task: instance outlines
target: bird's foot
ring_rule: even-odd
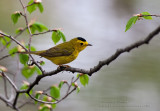
[[[59,67],[58,68],[62,70],[63,70],[70,67],[69,65],[59,65]]]

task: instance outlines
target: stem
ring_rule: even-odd
[[[3,77],[4,83],[4,88],[5,96],[8,100],[9,99],[8,95],[7,86],[6,79],[7,78]]]

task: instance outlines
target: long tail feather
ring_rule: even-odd
[[[32,54],[39,55],[43,52],[45,51],[31,51],[29,52],[18,52],[21,54]]]

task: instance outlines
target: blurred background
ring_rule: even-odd
[[[160,0],[86,0],[43,0],[44,12],[41,14],[38,10],[32,14],[28,14],[28,19],[36,18],[36,20],[46,25],[49,29],[58,28],[62,28],[67,40],[69,40],[75,37],[83,37],[94,46],[89,47],[82,51],[76,60],[68,64],[70,66],[88,69],[96,65],[99,61],[107,58],[114,54],[117,49],[122,48],[146,37],[151,32],[160,25],[160,18],[155,18],[152,20],[139,20],[129,31],[125,32],[125,26],[130,17],[135,14],[147,11],[152,14],[159,14],[160,6],[159,8]],[[144,45],[128,53],[124,53],[108,66],[104,66],[102,69],[91,76],[89,83],[86,87],[81,86],[80,94],[75,92],[66,99],[58,104],[55,111],[132,111],[156,111],[160,110],[159,103],[160,105],[160,87],[159,83],[160,79],[160,54],[159,50],[160,46],[160,40],[159,35],[151,41],[149,45]],[[0,0],[0,30],[9,34],[15,35],[15,28],[26,26],[22,17],[17,25],[13,25],[11,18],[11,14],[18,10],[22,10],[21,6],[18,0]],[[75,74],[64,72],[57,75],[43,79],[35,90],[43,90],[53,84],[58,84],[60,80],[65,80],[70,81]],[[54,44],[51,39],[51,33],[33,37],[32,45],[36,47],[38,50],[47,49],[54,46]],[[17,70],[17,58],[8,58],[0,62],[0,65],[7,67],[9,73],[15,73]],[[43,60],[47,63],[42,67],[47,71],[51,71],[58,67],[46,59],[33,56],[38,60]],[[16,83],[19,87],[25,78],[21,76],[20,70],[16,79]],[[23,109],[23,111],[34,111],[38,109],[33,105],[26,105]],[[0,101],[0,109],[6,111],[11,111],[11,109],[6,107],[4,103]],[[28,43],[28,37],[27,33],[25,33],[17,39],[20,40],[24,40]],[[0,58],[8,52],[4,51],[0,53]],[[3,86],[0,86],[0,93],[4,93]],[[31,82],[35,79],[36,75],[27,81]],[[2,84],[3,80],[0,80],[0,84]],[[1,43],[0,47],[2,47]]]

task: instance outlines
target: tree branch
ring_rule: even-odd
[[[13,104],[14,109],[15,108],[17,103],[18,98],[20,93],[17,91],[16,94]]]
[[[5,103],[6,103],[6,105],[13,109],[17,110],[18,111],[20,110],[16,107],[13,107],[12,103],[10,102],[0,95],[0,99]]]
[[[120,49],[119,49],[111,56],[109,58],[102,61],[98,61],[100,62],[95,66],[92,68],[89,69],[91,70],[79,69],[81,68],[68,67],[63,70],[68,71],[69,71],[73,73],[75,72],[87,74],[90,76],[92,76],[92,74],[100,70],[103,66],[108,65],[112,62],[123,53],[128,52],[129,52],[134,49],[139,47],[140,46],[144,44],[149,44],[149,43],[152,39],[154,37],[160,32],[160,26],[157,28],[152,32],[143,40],[138,41],[124,48]],[[54,74],[54,71],[52,71],[44,74],[48,75],[52,75],[53,72]]]

